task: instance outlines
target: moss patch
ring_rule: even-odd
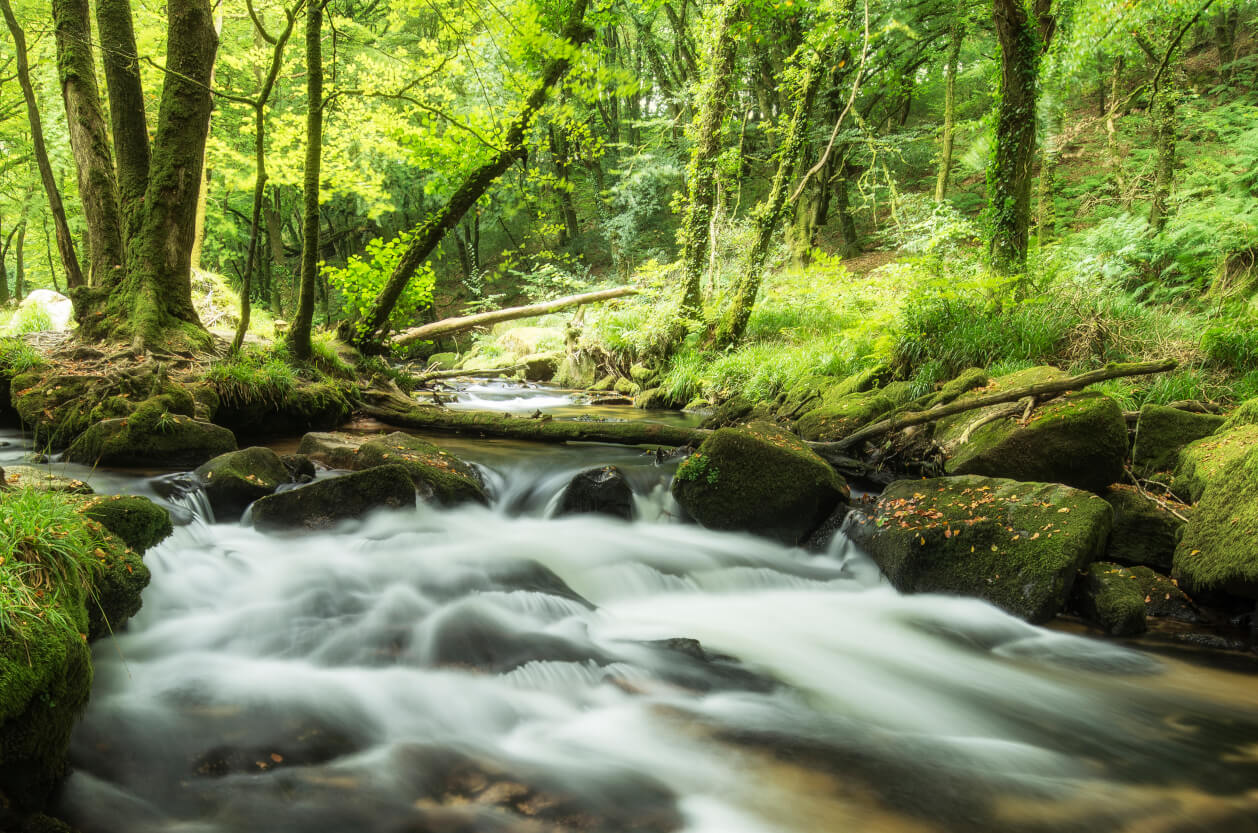
[[[452,505],[468,501],[486,504],[487,500],[481,479],[473,467],[429,442],[403,432],[395,432],[386,436],[373,439],[363,444],[355,457],[354,468],[365,469],[388,464],[400,464],[406,469],[419,492],[426,499],[430,498],[444,505]]]
[[[875,514],[851,525],[850,537],[868,551],[892,583],[903,592],[939,592],[981,597],[1028,621],[1041,622],[1054,617],[1066,599],[1078,569],[1102,555],[1112,521],[1112,507],[1094,495],[1059,484],[1018,482],[970,475],[893,483],[881,496]]]
[[[1144,632],[1147,627],[1144,593],[1134,573],[1130,570],[1112,562],[1096,562],[1084,570],[1076,581],[1072,595],[1072,605],[1083,617],[1112,635],[1122,636],[1133,635]]]
[[[1206,486],[1187,526],[1174,558],[1174,572],[1192,588],[1220,588],[1250,598],[1258,598],[1258,448],[1251,448],[1247,452],[1225,464]]]
[[[222,427],[170,411],[169,402],[160,396],[144,401],[129,417],[105,420],[91,426],[69,449],[66,459],[91,465],[128,467],[133,466],[154,466],[166,468],[179,468],[199,465],[216,456],[237,449],[233,433]]]
[[[879,390],[860,392],[838,397],[827,395],[820,406],[808,411],[798,421],[796,428],[804,439],[816,441],[836,441],[844,438],[892,410],[896,404]]]
[[[269,448],[255,446],[221,455],[205,463],[195,471],[216,515],[224,517],[238,517],[252,502],[275,492],[280,485],[293,479],[290,471],[278,454]]]
[[[1154,501],[1146,497],[1133,487],[1115,485],[1103,497],[1114,509],[1114,521],[1105,556],[1107,560],[1126,565],[1143,565],[1167,572],[1172,569],[1174,553],[1183,531],[1184,522]],[[1191,513],[1190,507],[1180,505],[1177,509],[1180,514]]]
[[[82,514],[100,524],[124,542],[126,546],[142,553],[163,540],[173,532],[169,511],[144,497],[116,495],[90,498],[82,504]]]
[[[1186,499],[1195,502],[1201,498],[1208,485],[1217,479],[1230,464],[1241,459],[1254,448],[1258,448],[1258,425],[1239,425],[1192,443],[1181,450],[1174,476],[1174,487],[1177,494]]]
[[[1148,404],[1141,408],[1135,442],[1132,451],[1133,466],[1143,474],[1169,470],[1177,463],[1181,449],[1195,441],[1213,434],[1225,422],[1222,417],[1205,414],[1200,414],[1153,404]]]

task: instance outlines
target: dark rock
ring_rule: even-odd
[[[1147,629],[1144,595],[1133,573],[1120,565],[1110,562],[1097,562],[1090,565],[1080,574],[1075,583],[1071,599],[1072,606],[1087,620],[1101,628],[1111,635],[1128,636],[1142,633]]]
[[[557,373],[561,358],[560,354],[546,354],[526,357],[523,361],[524,365],[523,375],[526,380],[532,382],[547,382],[552,380]]]
[[[980,597],[1032,623],[1050,620],[1065,602],[1078,570],[1102,555],[1112,521],[1113,509],[1097,496],[1059,484],[1027,483],[971,475],[895,482],[884,491],[871,518],[853,513],[845,528],[849,538],[868,553],[900,592],[935,592]]]
[[[1200,414],[1159,405],[1149,404],[1141,408],[1132,455],[1133,466],[1141,475],[1173,469],[1178,460],[1180,450],[1191,443],[1214,433],[1225,421],[1223,417],[1206,414]]]
[[[269,448],[254,446],[218,456],[196,469],[195,474],[200,480],[216,516],[224,518],[237,518],[249,504],[276,491],[279,486],[292,480],[289,469],[275,452]]]
[[[852,505],[842,501],[834,510],[812,533],[802,545],[806,549],[812,552],[825,552],[829,547],[835,536],[842,528],[847,517],[852,510]]]
[[[385,464],[368,470],[315,482],[302,487],[264,497],[253,504],[252,513],[255,526],[260,529],[281,529],[302,528],[312,530],[325,529],[341,521],[358,518],[373,510],[385,508],[405,508],[415,505],[415,487],[406,468],[396,464]]]
[[[317,472],[314,461],[306,455],[300,454],[292,454],[288,455],[281,455],[280,459],[288,470],[292,481],[299,483],[305,483],[314,479]]]
[[[400,464],[407,470],[421,496],[444,505],[454,505],[469,501],[487,504],[488,500],[480,476],[472,466],[427,441],[403,432],[395,432],[386,436],[373,438],[363,444],[355,456],[355,469],[367,469],[388,464]]]
[[[847,486],[834,469],[796,437],[770,424],[757,422],[742,428],[724,428],[713,432],[679,468],[672,484],[672,492],[685,511],[703,526],[714,529],[749,531],[793,545],[806,538],[847,495]]]
[[[363,437],[337,432],[312,432],[304,435],[300,441],[298,453],[305,456],[330,468],[352,470],[359,468],[357,461],[358,452],[363,441]]]
[[[565,489],[556,512],[556,516],[591,513],[603,514],[628,520],[632,519],[634,512],[632,489],[622,472],[613,465],[584,471],[576,475]]]
[[[1184,522],[1153,500],[1143,495],[1134,487],[1114,485],[1103,497],[1114,509],[1114,523],[1105,555],[1105,559],[1125,565],[1145,565],[1167,573],[1172,569],[1174,552],[1184,528]],[[1186,506],[1180,508],[1185,512],[1192,511]]]
[[[104,420],[93,425],[70,447],[66,456],[69,461],[101,466],[182,468],[196,466],[219,455],[236,449],[236,441],[231,431],[216,425],[171,412],[160,397],[143,402],[129,417]]]

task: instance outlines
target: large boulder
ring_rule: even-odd
[[[72,444],[66,455],[68,460],[85,464],[118,467],[145,467],[184,468],[197,466],[219,455],[236,449],[235,436],[226,428],[170,411],[163,396],[144,401],[129,417],[104,420],[93,425]]]
[[[373,438],[362,444],[354,460],[356,469],[366,469],[389,464],[399,464],[406,469],[421,497],[448,506],[470,501],[485,504],[489,503],[480,476],[473,467],[453,455],[418,437],[402,432],[395,432],[386,436]]]
[[[1230,465],[1244,458],[1249,452],[1258,447],[1258,424],[1224,424],[1223,429],[1213,435],[1196,441],[1183,448],[1180,452],[1173,480],[1175,493],[1185,499],[1194,502],[1201,499],[1209,484],[1216,481]]]
[[[1207,414],[1201,414],[1154,404],[1148,404],[1141,408],[1132,453],[1133,467],[1143,475],[1173,469],[1178,460],[1181,449],[1191,443],[1215,433],[1225,421],[1223,417]]]
[[[195,472],[216,515],[220,517],[238,517],[249,504],[276,491],[279,486],[292,480],[290,469],[276,452],[268,448],[255,446],[218,456],[199,467]]]
[[[81,511],[85,516],[99,523],[128,547],[142,553],[159,543],[172,533],[173,527],[169,512],[146,497],[115,495],[111,496],[94,496],[83,503]]]
[[[1218,588],[1236,595],[1258,599],[1258,448],[1250,448],[1244,455],[1227,462],[1206,485],[1185,529],[1174,557],[1175,576],[1185,581],[1190,593],[1202,589]]]
[[[805,539],[847,495],[847,486],[835,470],[798,438],[768,423],[756,422],[742,428],[719,428],[679,467],[672,484],[672,493],[688,514],[706,528],[749,531],[794,545]]]
[[[258,529],[325,529],[343,521],[358,518],[373,510],[388,508],[402,508],[414,506],[417,492],[406,467],[395,464],[388,464],[339,477],[320,480],[302,487],[261,498],[252,507],[253,522]]]
[[[1072,605],[1085,619],[1101,628],[1111,635],[1128,636],[1144,632],[1147,628],[1144,594],[1134,573],[1130,570],[1112,562],[1095,562],[1087,567],[1076,580],[1071,599]]]
[[[1102,556],[1114,513],[1109,504],[1090,493],[1054,483],[1029,483],[971,475],[895,482],[884,491],[872,516],[853,515],[846,528],[851,539],[868,552],[897,590],[914,593],[933,592],[980,597],[1032,623],[1050,620],[1063,606],[1079,568]]]
[[[89,639],[93,640],[118,632],[142,607],[142,592],[151,579],[150,572],[142,559],[142,550],[137,551],[112,534],[104,533],[99,546],[90,554],[95,574],[93,578],[91,597],[86,606]]]
[[[1107,560],[1130,566],[1142,565],[1166,572],[1171,570],[1175,550],[1183,531],[1184,521],[1172,513],[1168,505],[1161,504],[1142,494],[1135,487],[1115,485],[1103,497],[1114,508],[1114,522],[1105,556]],[[1182,505],[1178,510],[1182,514],[1192,511],[1187,507]]]
[[[1001,405],[960,413],[939,421],[935,434],[936,441],[948,454],[945,471],[953,475],[972,474],[1033,482],[1059,483],[1098,493],[1122,478],[1128,448],[1126,423],[1117,401],[1097,391],[1067,394],[1037,407],[1024,425],[1018,413],[993,419]],[[994,393],[1065,376],[1055,368],[1035,368],[995,379],[991,386]]]
[[[871,390],[841,394],[837,393],[844,388],[840,384],[826,394],[819,405],[803,414],[795,426],[804,439],[816,441],[838,441],[888,413],[895,407],[896,403],[881,390]]]
[[[329,468],[352,470],[358,468],[357,458],[360,448],[364,441],[363,437],[340,432],[311,432],[304,435],[299,444],[298,453]]]
[[[581,514],[602,514],[631,521],[634,513],[633,492],[623,473],[616,466],[606,466],[583,471],[574,476],[563,492],[555,516]]]

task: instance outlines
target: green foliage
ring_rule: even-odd
[[[92,576],[87,556],[99,546],[101,540],[89,529],[70,498],[55,492],[27,489],[0,497],[0,635],[22,635],[24,628],[36,620],[77,630],[78,625],[68,617],[67,610],[73,610],[85,598]],[[67,596],[70,604],[59,604]]]
[[[1258,370],[1258,321],[1248,315],[1238,312],[1206,330],[1202,336],[1201,343],[1203,351],[1212,363],[1223,368],[1243,373]]]
[[[299,376],[284,346],[278,345],[271,349],[248,346],[233,355],[214,363],[206,373],[205,380],[210,383],[224,400],[237,403],[264,402],[279,404],[295,389]]]
[[[720,470],[706,454],[700,453],[695,453],[686,458],[678,468],[675,476],[677,480],[699,482],[705,482],[710,485],[715,485],[719,482]]]
[[[44,362],[42,357],[35,349],[18,338],[0,338],[0,371],[11,376],[42,366]]]
[[[41,303],[31,303],[18,309],[10,321],[8,328],[11,335],[18,336],[31,333],[47,331],[52,328],[52,321],[49,313]]]
[[[392,273],[399,263],[415,233],[407,231],[388,239],[374,238],[366,244],[364,255],[352,255],[343,267],[323,266],[323,272],[331,286],[341,293],[345,314],[353,322],[366,316]],[[427,264],[419,268],[404,289],[389,319],[391,326],[402,327],[412,323],[418,315],[432,306],[435,275]]]

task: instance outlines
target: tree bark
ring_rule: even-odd
[[[1153,89],[1152,117],[1155,146],[1155,176],[1151,198],[1149,221],[1151,227],[1160,232],[1165,226],[1169,208],[1169,202],[1175,179],[1176,153],[1176,89],[1169,76]]]
[[[993,267],[1000,273],[1010,275],[1019,273],[1025,268],[1030,214],[1031,173],[1036,139],[1036,105],[1040,43],[1035,26],[1021,0],[994,0],[994,21],[1001,52],[1001,78],[993,154],[987,177],[989,218],[991,223],[990,255]]]
[[[526,134],[536,115],[546,101],[550,91],[567,72],[572,58],[566,54],[550,61],[546,66],[539,81],[504,137],[503,148],[490,160],[472,172],[441,209],[419,227],[372,308],[356,328],[356,332],[343,332],[348,340],[360,346],[367,344],[387,329],[390,315],[410,279],[439,243],[448,230],[454,227],[485,191],[518,160],[525,158],[527,151],[524,145]],[[575,0],[561,36],[574,47],[580,47],[594,35],[584,21],[588,0]]]
[[[137,233],[142,220],[151,159],[151,152],[130,0],[96,0],[96,15],[109,100],[110,119],[118,174],[117,181],[121,210],[125,222],[124,241],[129,246],[131,236]]]
[[[27,219],[24,213],[19,226],[15,246],[15,266],[14,293],[15,299],[19,302],[24,298],[26,289],[25,284],[25,239],[27,228]]]
[[[52,6],[61,90],[67,117],[70,143],[75,160],[79,191],[85,219],[89,263],[88,284],[116,283],[125,268],[123,227],[113,155],[100,96],[91,46],[92,38],[88,0],[53,0]]]
[[[303,190],[304,207],[302,236],[303,242],[297,306],[286,340],[295,358],[302,361],[308,360],[313,352],[311,337],[312,333],[319,251],[320,218],[319,205],[323,110],[323,73],[321,39],[323,0],[315,0],[307,6],[305,36],[307,71],[307,110],[306,151]]]
[[[19,84],[25,100],[31,132],[33,150],[54,221],[58,251],[66,274],[67,286],[72,287],[82,286],[83,280],[61,197],[50,163],[44,138],[42,124],[34,91],[30,77],[25,34],[14,15],[9,0],[0,0],[0,8],[14,41]]]
[[[638,290],[632,287],[621,287],[569,296],[541,303],[446,319],[407,330],[393,339],[395,345],[404,345],[420,340],[431,340],[481,326],[486,326],[500,322],[541,315],[569,308],[637,294]]]
[[[940,203],[945,199],[953,161],[956,101],[955,88],[960,54],[965,32],[963,3],[958,3],[950,29],[950,39],[945,72],[945,97],[941,155],[934,196],[935,202]]]
[[[1122,56],[1117,56],[1113,65],[1110,82],[1110,98],[1111,106],[1106,113],[1106,161],[1115,195],[1121,202],[1125,202],[1126,187],[1122,176],[1122,160],[1119,153],[1117,122],[1120,90],[1123,61]]]
[[[205,232],[206,215],[208,203],[210,172],[208,168],[208,149],[203,154],[201,178],[197,196],[197,201],[194,224],[194,236],[191,257],[191,264],[193,268],[200,269]],[[222,7],[216,3],[217,12],[215,16],[214,28],[216,38],[221,38],[223,23],[223,16]],[[214,86],[215,70],[212,64],[209,82],[210,87]]]
[[[16,226],[0,246],[0,307],[7,306],[10,300],[10,295],[8,282],[7,265],[8,253],[12,239],[17,230]]]
[[[284,315],[284,285],[291,282],[287,280],[287,271],[284,267],[285,259],[280,211],[280,195],[277,188],[272,188],[272,204],[266,208],[267,237],[271,253],[270,263],[271,269],[272,312],[276,316]]]

